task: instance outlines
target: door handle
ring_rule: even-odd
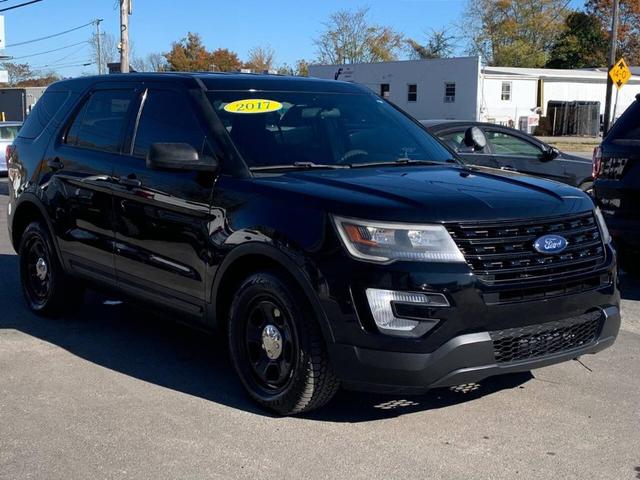
[[[500,169],[508,171],[515,171],[517,170],[513,167],[508,165],[506,166],[501,166]]]
[[[131,175],[127,177],[120,177],[117,181],[117,183],[124,186],[128,188],[137,188],[141,187],[142,183],[140,180],[135,177],[135,175]]]
[[[51,160],[47,160],[47,165],[51,170],[55,171],[60,170],[64,168],[64,165],[62,161],[57,157],[55,159]]]

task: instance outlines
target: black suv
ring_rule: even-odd
[[[635,101],[618,120],[600,146],[595,149],[593,161],[594,191],[596,201],[605,217],[618,251],[622,268],[633,273],[640,273],[640,94]]]
[[[420,393],[428,388],[469,383],[497,374],[528,370],[598,351],[614,343],[620,323],[615,257],[605,225],[589,197],[573,187],[511,172],[463,166],[452,152],[415,121],[364,87],[336,81],[238,74],[177,74],[118,75],[62,81],[49,87],[20,132],[9,158],[10,196],[8,223],[13,244],[19,253],[22,284],[27,304],[39,314],[54,314],[81,301],[84,285],[110,288],[227,335],[232,364],[252,398],[280,414],[297,413],[324,405],[340,386],[370,391]]]

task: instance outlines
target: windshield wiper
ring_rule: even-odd
[[[422,160],[417,160],[406,158],[399,158],[392,162],[374,162],[355,164],[349,165],[353,168],[369,167],[382,166],[395,166],[418,165],[427,165],[432,166],[443,165],[451,163],[461,165],[459,161],[453,158],[442,161]]]
[[[253,171],[260,171],[283,170],[293,170],[316,169],[338,169],[351,168],[350,165],[322,164],[317,164],[313,162],[294,162],[293,164],[271,165],[265,166],[251,167],[250,170]]]

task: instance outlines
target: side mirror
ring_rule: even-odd
[[[548,149],[544,151],[542,157],[541,156],[541,161],[546,162],[556,159],[561,154],[560,150],[554,147],[549,147]]]
[[[153,143],[149,150],[146,161],[147,168],[155,170],[185,170],[215,172],[218,166],[216,160],[211,157],[202,158],[193,146],[186,143]]]
[[[482,150],[486,147],[487,143],[486,137],[483,132],[480,128],[474,126],[469,128],[465,132],[464,142],[466,146],[474,149],[474,151],[478,150]]]

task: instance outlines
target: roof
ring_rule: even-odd
[[[565,69],[530,68],[508,67],[484,67],[481,71],[485,74],[510,75],[514,76],[542,78],[571,78],[594,79],[601,79],[606,78],[606,73],[601,71],[595,70]]]
[[[371,93],[366,87],[348,82],[302,77],[266,74],[237,73],[183,72],[163,72],[161,73],[140,73],[118,74],[84,77],[60,81],[53,84],[55,88],[63,87],[73,90],[82,90],[97,83],[118,82],[180,82],[192,85],[202,84],[207,90],[234,90],[309,91],[317,91],[339,93]]]
[[[537,68],[501,67],[486,66],[482,68],[482,73],[486,75],[505,75],[523,78],[547,78],[564,79],[603,80],[607,78],[608,69],[592,68],[594,69],[559,69]],[[631,67],[632,75],[640,75],[640,67]],[[640,80],[633,78],[631,80]]]

